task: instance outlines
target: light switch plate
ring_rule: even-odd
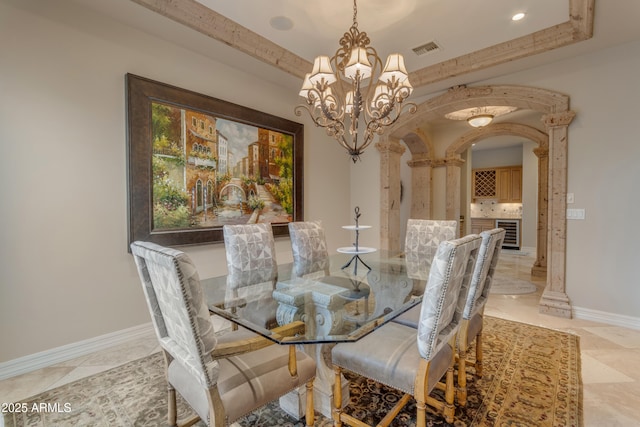
[[[585,218],[585,209],[567,209],[567,219],[574,220],[584,220]]]
[[[574,202],[574,193],[567,193],[567,198],[566,202],[569,204],[575,203]]]

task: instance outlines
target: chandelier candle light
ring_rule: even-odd
[[[356,0],[354,0],[352,25],[339,41],[340,47],[332,58],[320,56],[315,59],[312,72],[306,75],[300,94],[307,102],[294,108],[297,117],[306,109],[315,125],[326,128],[327,134],[335,138],[348,152],[354,163],[371,143],[375,134],[381,135],[385,128],[395,123],[404,110],[414,114],[418,107],[413,103],[403,104],[413,90],[408,78],[403,56],[397,52],[388,56],[384,69],[375,49],[370,46],[370,40],[366,33],[358,31]],[[359,125],[362,120],[364,129],[359,136]]]

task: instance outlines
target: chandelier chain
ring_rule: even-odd
[[[353,26],[357,27],[357,9],[356,0],[354,0],[353,5]]]
[[[375,49],[370,44],[370,40],[366,32],[359,31],[357,20],[357,0],[353,0],[353,25],[339,40],[339,48],[332,57],[320,56],[315,59],[312,72],[306,75],[299,94],[306,102],[295,107],[295,114],[299,116],[306,111],[315,125],[325,128],[327,134],[335,139],[349,154],[353,162],[357,162],[364,151],[373,141],[376,135],[382,135],[385,129],[393,126],[404,112],[411,114],[415,113],[417,106],[413,103],[405,103],[412,90],[404,64],[404,60],[400,54],[389,54],[385,67]]]

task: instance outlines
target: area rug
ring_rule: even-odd
[[[495,275],[493,279],[490,291],[490,294],[505,295],[518,295],[534,293],[537,291],[536,285],[530,282],[512,277]]]
[[[469,399],[466,408],[456,407],[454,424],[449,424],[433,413],[428,414],[427,426],[583,426],[583,418],[579,338],[571,334],[487,316],[485,320],[484,377],[477,380],[471,367],[467,376]],[[35,426],[39,427],[92,426],[166,426],[166,385],[164,377],[162,356],[158,353],[153,355],[43,393],[21,402],[20,406],[30,409],[23,413],[5,414],[5,426],[10,427]],[[361,377],[350,375],[350,403],[346,410],[369,423],[378,421],[400,396],[397,392]],[[304,423],[293,419],[281,411],[276,402],[241,419],[238,424],[243,427],[271,426],[302,427]],[[393,426],[415,426],[415,404],[409,404],[394,421]],[[191,415],[191,409],[181,401],[179,405],[179,419]],[[332,421],[319,415],[314,426],[321,427],[332,425]]]

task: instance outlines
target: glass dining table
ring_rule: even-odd
[[[327,417],[331,417],[331,405],[334,379],[330,359],[331,348],[335,343],[355,341],[390,321],[421,302],[429,272],[432,256],[380,250],[359,255],[360,259],[355,259],[351,254],[340,253],[332,255],[324,262],[317,263],[313,272],[300,277],[295,276],[293,263],[278,264],[277,280],[269,280],[269,272],[254,271],[245,273],[247,286],[237,276],[231,281],[228,275],[201,280],[210,312],[240,326],[263,336],[281,345],[299,345],[309,354],[315,357],[318,367],[314,390],[314,400],[316,409]],[[286,336],[271,332],[274,327],[286,325],[301,321],[304,325],[296,335]],[[298,403],[280,400],[281,408],[295,417],[302,416],[302,411],[295,410]],[[348,400],[348,382],[344,381],[343,399]]]

